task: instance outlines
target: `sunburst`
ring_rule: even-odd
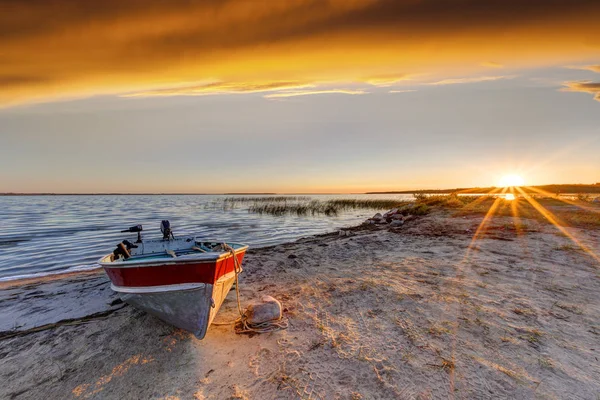
[[[508,174],[503,176],[502,176],[498,184],[499,187],[519,187],[524,185],[525,181],[521,175],[515,174]]]

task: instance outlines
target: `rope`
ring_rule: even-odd
[[[247,321],[247,317],[241,306],[241,298],[239,288],[239,280],[238,276],[241,271],[241,267],[235,253],[235,251],[232,247],[225,243],[223,243],[224,250],[229,251],[232,255],[234,262],[236,292],[237,306],[240,317],[234,322],[235,326],[234,329],[236,334],[259,333],[267,333],[287,329],[288,325],[288,321],[281,319],[268,321],[258,324],[252,324]]]

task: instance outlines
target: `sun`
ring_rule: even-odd
[[[507,174],[502,177],[499,182],[499,187],[516,187],[523,186],[524,184],[524,180],[520,175],[514,174]]]

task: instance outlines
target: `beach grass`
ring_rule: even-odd
[[[296,197],[284,196],[276,197],[271,202],[270,197],[254,198],[242,198],[241,202],[252,202],[248,209],[251,213],[266,214],[278,216],[286,215],[311,216],[319,215],[334,216],[344,211],[355,210],[364,210],[385,211],[397,208],[403,215],[425,215],[435,209],[445,208],[452,209],[461,209],[482,196],[459,196],[455,194],[445,195],[435,195],[415,194],[412,201],[393,199],[342,199],[318,200],[300,196]],[[226,205],[231,204],[240,198],[226,199]],[[488,196],[493,200],[493,196]]]
[[[537,196],[534,201],[538,204],[537,208],[524,198],[520,197],[514,200],[500,199],[499,203],[494,211],[495,216],[515,217],[515,212],[520,220],[526,219],[533,220],[544,223],[552,223],[551,220],[564,227],[592,228],[596,228],[600,227],[600,207],[591,205],[581,201],[568,203],[556,198],[550,197]],[[456,211],[455,216],[473,215],[486,214],[489,210],[496,199],[489,197],[477,202],[469,203],[462,208]],[[544,214],[540,212],[540,208],[544,210]]]
[[[506,199],[501,196],[491,195],[478,196],[472,195],[442,194],[428,195],[419,193],[414,195],[414,200],[410,201],[395,199],[338,199],[322,200],[314,199],[308,196],[292,196],[230,197],[223,199],[223,205],[225,209],[233,207],[237,204],[246,205],[250,213],[265,214],[279,216],[289,215],[306,216],[315,216],[319,215],[336,216],[343,212],[353,210],[371,210],[381,212],[397,208],[402,215],[425,215],[435,210],[449,210],[456,216],[475,215],[486,214],[495,203],[494,216],[515,217],[515,211],[519,220],[528,219],[549,223],[548,215],[561,226],[584,227],[600,227],[600,208],[582,200],[576,200],[569,203],[554,197],[535,196],[535,202],[550,213],[543,214],[525,198],[519,197],[513,200]]]
[[[408,215],[424,215],[430,212],[434,208],[438,207],[453,208],[461,208],[478,197],[474,196],[438,195],[415,195],[415,200],[411,201],[392,199],[340,199],[324,200],[296,201],[292,200],[288,201],[283,201],[279,200],[273,201],[266,200],[254,202],[249,208],[249,212],[261,214],[267,214],[279,216],[284,215],[320,215],[333,216],[337,215],[341,212],[351,210],[364,210],[385,211],[393,209],[398,209],[401,214]]]
[[[228,203],[253,203],[251,202],[259,203],[263,203],[267,202],[272,203],[281,203],[297,201],[307,201],[312,198],[308,196],[249,196],[247,197],[227,197],[223,199],[223,202]]]
[[[295,202],[273,202],[255,203],[249,206],[249,212],[279,216],[284,215],[295,215],[302,216],[311,215],[313,216],[318,215],[335,216],[344,211],[361,209],[380,210],[403,207],[411,202],[389,199],[391,200],[382,200],[374,199],[370,200],[354,199],[335,199],[333,200],[315,200]]]

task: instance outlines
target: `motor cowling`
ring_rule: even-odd
[[[113,251],[113,259],[118,259],[122,257],[122,258],[127,259],[131,257],[130,250],[133,248],[137,248],[138,246],[132,243],[127,240],[125,240],[117,244],[117,248]]]
[[[170,238],[174,238],[170,224],[171,223],[167,220],[162,220],[161,223],[161,231],[163,235],[163,239],[165,240],[169,240]]]

